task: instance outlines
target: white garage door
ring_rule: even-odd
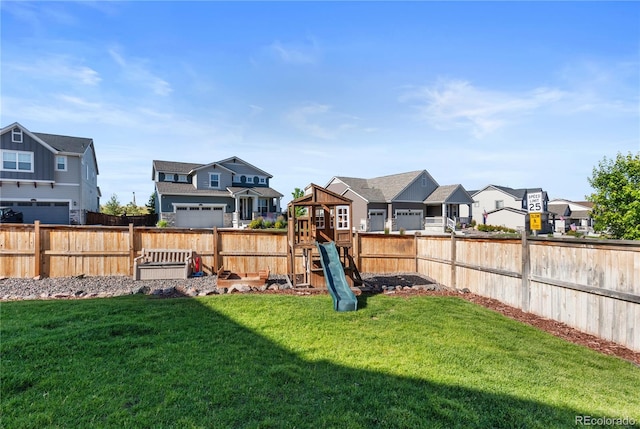
[[[423,212],[420,210],[413,210],[409,211],[396,211],[396,224],[398,230],[402,228],[406,230],[418,230],[422,229],[422,224]]]
[[[201,228],[223,227],[223,207],[217,207],[185,206],[176,206],[176,227]]]

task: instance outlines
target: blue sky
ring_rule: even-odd
[[[124,205],[135,195],[138,205],[146,202],[152,192],[152,159],[208,163],[235,155],[274,175],[270,185],[284,195],[283,204],[290,200],[293,189],[313,183],[324,185],[334,176],[372,177],[425,169],[442,185],[461,183],[470,191],[491,184],[515,187],[543,187],[551,197],[581,200],[591,191],[587,179],[601,158],[640,150],[640,2],[169,2],[0,2],[1,24],[1,126],[19,122],[31,131],[93,138],[97,149],[103,203],[114,193]]]

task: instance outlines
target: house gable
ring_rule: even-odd
[[[406,185],[404,189],[397,194],[391,201],[414,202],[419,201],[421,202],[436,189],[438,188],[438,184],[428,172],[425,169]]]

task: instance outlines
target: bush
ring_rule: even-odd
[[[400,228],[399,233],[401,235],[405,235],[406,231],[405,228]]]
[[[285,216],[279,215],[274,224],[274,228],[279,229],[286,229],[287,227],[287,222],[284,217]]]
[[[477,226],[477,230],[484,232],[500,232],[515,233],[518,232],[514,229],[509,228],[502,226],[491,225],[485,224],[481,224]]]
[[[168,227],[168,221],[164,219],[162,219],[157,222],[156,227],[160,228],[164,228]]]
[[[251,229],[263,229],[265,226],[263,217],[259,216],[261,217],[259,217],[255,219],[250,222],[249,227]]]

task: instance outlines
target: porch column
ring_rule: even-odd
[[[390,232],[393,231],[393,206],[390,202],[387,206],[387,218],[385,224],[386,227]]]
[[[240,211],[239,213],[240,207],[240,199],[238,196],[234,196],[235,204],[233,216],[233,228],[238,228],[240,223]]]

